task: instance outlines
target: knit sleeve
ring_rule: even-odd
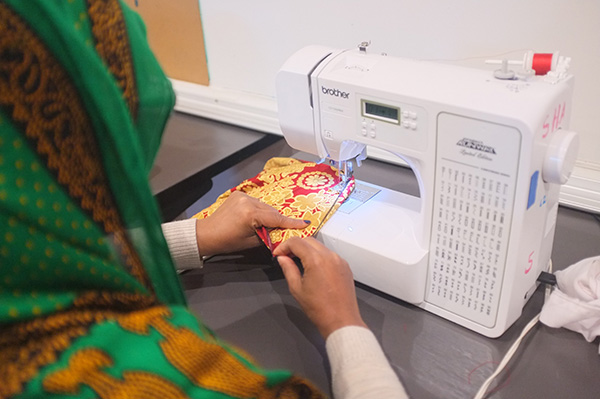
[[[335,331],[326,339],[326,348],[331,366],[333,393],[334,399],[404,399],[408,398],[403,386],[387,360],[382,349],[373,333],[367,328],[355,326],[348,326]]]
[[[199,253],[196,238],[196,219],[187,219],[163,224],[162,229],[177,270],[182,270],[200,268],[204,265]]]

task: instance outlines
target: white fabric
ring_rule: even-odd
[[[162,228],[169,250],[174,261],[177,270],[183,270],[199,268],[203,268],[203,261],[199,254],[198,246],[196,236],[196,219],[187,219],[163,224]]]
[[[540,321],[548,326],[557,328],[562,327],[581,333],[588,342],[592,342],[600,333],[600,256],[585,259],[563,270],[556,272],[557,285],[543,306],[541,314]]]
[[[330,334],[326,341],[326,347],[331,367],[333,395],[334,399],[403,399],[408,397],[401,383],[389,363],[382,349],[373,333],[367,328],[355,326],[348,326],[337,330]]]

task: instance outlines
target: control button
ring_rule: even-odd
[[[408,121],[403,121],[402,124],[403,127],[408,129],[409,127],[410,129],[410,124],[413,123]]]
[[[560,129],[555,132],[547,148],[542,170],[542,178],[546,183],[565,184],[569,178],[573,170],[577,156],[579,145],[579,138],[576,132]]]
[[[364,119],[361,123],[362,128],[366,128],[365,129],[367,128],[367,123]]]
[[[417,118],[417,112],[413,111],[408,111],[409,117],[411,119],[416,120]]]
[[[537,188],[539,175],[539,171],[535,171],[531,177],[530,180],[530,186],[528,198],[527,209],[528,209],[533,205],[535,204]]]
[[[402,117],[406,119],[410,118],[410,114],[409,111],[402,111]]]
[[[409,122],[409,126],[411,130],[416,130],[417,128],[417,123],[415,122]]]
[[[361,134],[364,136],[367,136],[367,130],[364,126],[361,130]]]
[[[374,138],[376,137],[376,133],[375,130],[371,130],[369,134],[370,136],[370,137]]]

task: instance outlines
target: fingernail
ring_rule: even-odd
[[[304,220],[305,223],[310,224],[311,224],[311,221],[309,220]]]

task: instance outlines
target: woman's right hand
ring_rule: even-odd
[[[366,326],[360,314],[356,297],[352,273],[347,262],[338,255],[313,238],[307,238],[303,239],[295,237],[285,241],[278,246],[272,254],[276,257],[282,269],[291,293],[298,302],[303,310],[319,330],[322,336],[326,339],[333,331],[346,326]],[[291,257],[297,256],[301,261],[304,269],[303,275]]]

